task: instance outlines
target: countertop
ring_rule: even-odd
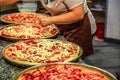
[[[5,61],[2,55],[2,51],[6,45],[7,47],[7,45],[11,43],[0,39],[0,80],[12,80],[12,76],[15,74],[16,74],[20,71],[24,69],[13,66]]]

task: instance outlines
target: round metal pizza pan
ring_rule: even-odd
[[[3,59],[4,57],[5,61],[15,66],[20,67],[29,67],[34,66],[40,64],[44,64],[42,63],[34,63],[22,61],[15,60],[11,59],[6,56],[5,55],[5,50],[10,46],[13,44],[16,44],[17,42],[13,43],[12,43],[6,46],[2,51]],[[82,48],[76,44],[75,44],[78,48],[77,53],[70,58],[64,61],[65,62],[74,62],[78,59],[79,59],[83,52]],[[52,40],[53,41],[57,41],[54,39],[32,39],[35,40],[45,40],[46,42]],[[75,43],[69,42],[70,44],[74,44]],[[59,41],[63,41],[61,40],[56,40]],[[24,39],[24,41],[25,41],[25,40]],[[67,40],[67,42],[68,42],[68,41]]]
[[[7,41],[11,42],[15,42],[21,40],[35,39],[53,39],[59,36],[60,32],[58,28],[54,25],[50,25],[51,27],[55,27],[57,31],[57,33],[55,35],[51,36],[42,37],[36,38],[17,38],[9,37],[11,38],[4,36],[3,37],[0,33],[0,38]],[[23,24],[11,24],[3,26],[0,28],[0,31],[5,28],[13,26],[21,25]],[[26,24],[30,24],[32,23],[28,23]]]
[[[109,72],[103,69],[93,66],[86,64],[82,63],[78,63],[64,62],[57,62],[53,63],[50,63],[38,65],[31,67],[25,69],[19,73],[13,76],[13,80],[18,80],[19,77],[23,74],[30,70],[35,70],[33,69],[45,67],[51,65],[60,65],[58,64],[63,65],[68,65],[77,66],[81,68],[81,67],[89,69],[100,73],[104,75],[107,79],[108,80],[117,80],[115,76]]]
[[[17,14],[34,14],[41,15],[41,17],[45,17],[50,15],[48,15],[43,13],[8,13],[10,14],[5,14],[1,16],[0,17],[0,21],[5,23],[16,24],[24,24],[21,22],[17,23],[19,22],[13,22],[15,21],[12,22],[4,20],[3,17],[8,15]],[[35,23],[37,22],[33,22],[31,23]],[[27,22],[26,21],[26,23],[27,23]],[[29,23],[29,22],[28,21],[28,23]]]

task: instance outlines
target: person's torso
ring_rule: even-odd
[[[92,14],[87,5],[87,4],[86,0],[40,0],[42,4],[49,12],[52,16],[57,15],[58,15],[69,12],[69,11],[78,6],[82,4],[84,4],[84,12],[87,13],[88,13],[89,18],[91,25],[91,30],[92,34],[95,33],[96,29],[96,25],[95,20]]]
[[[43,5],[51,14],[52,15],[57,15],[62,14],[68,12],[70,11],[68,10],[70,10],[75,7],[76,7],[81,4],[84,3],[84,0],[41,0],[41,1]],[[85,11],[86,13],[86,9],[85,7]]]

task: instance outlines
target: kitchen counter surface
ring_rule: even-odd
[[[11,65],[5,61],[2,55],[2,51],[6,45],[7,47],[7,45],[11,43],[0,39],[0,80],[12,80],[12,76],[15,74],[16,74],[20,71],[24,69],[20,68],[19,68]]]

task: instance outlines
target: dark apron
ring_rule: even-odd
[[[81,21],[79,21],[75,23],[67,25],[58,25],[58,27],[63,35],[64,35],[67,40],[77,44],[83,49],[83,53],[81,57],[81,58],[85,58],[85,57],[90,55],[93,54],[93,49],[92,40],[91,29],[89,19],[87,14],[85,14],[84,19]]]

